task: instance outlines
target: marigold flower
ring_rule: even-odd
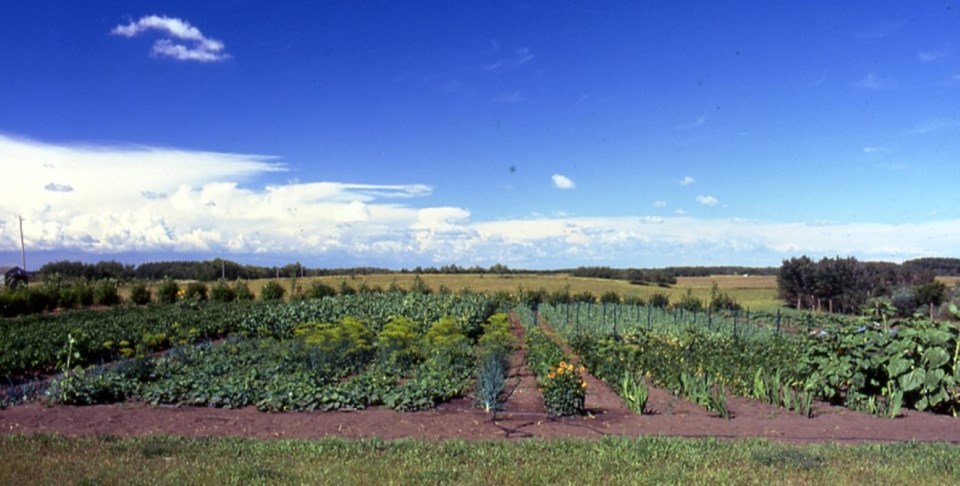
[[[581,384],[581,388],[586,389],[587,387],[587,383],[586,381],[582,381]]]
[[[566,367],[566,365],[565,361],[562,360],[561,362],[560,360],[559,367],[564,368],[562,367]]]

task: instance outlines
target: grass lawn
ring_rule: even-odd
[[[0,476],[1,484],[483,484],[829,484],[956,484],[960,470],[960,448],[952,445],[907,443],[841,446],[828,444],[795,446],[756,440],[732,441],[648,437],[636,439],[608,438],[596,441],[572,440],[542,440],[473,442],[455,441],[437,442],[324,439],[317,441],[260,441],[249,439],[148,437],[144,438],[103,437],[74,439],[46,436],[0,436],[0,457],[4,458]]]

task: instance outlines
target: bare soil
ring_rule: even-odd
[[[815,404],[815,418],[805,418],[788,411],[747,399],[727,397],[732,419],[720,418],[687,401],[661,389],[651,388],[647,414],[638,415],[629,410],[618,396],[602,381],[588,375],[587,415],[559,418],[547,416],[534,376],[523,363],[523,347],[512,355],[505,408],[497,413],[487,413],[474,407],[472,399],[467,397],[451,401],[424,412],[401,412],[379,407],[358,411],[263,413],[253,408],[229,409],[159,406],[131,403],[78,407],[70,406],[47,407],[36,402],[0,410],[0,434],[58,434],[70,437],[107,435],[120,436],[168,435],[189,436],[235,436],[265,439],[338,437],[395,439],[400,438],[474,440],[540,438],[599,438],[607,435],[739,438],[763,438],[787,442],[855,442],[938,441],[960,443],[960,418],[910,411],[895,419],[882,418],[820,403]]]

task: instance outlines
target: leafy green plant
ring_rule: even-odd
[[[195,281],[187,284],[186,289],[185,287],[183,299],[193,300],[199,302],[205,302],[208,297],[208,288],[203,282]]]
[[[646,407],[649,396],[649,390],[645,382],[634,373],[625,372],[619,384],[619,393],[631,410],[638,414],[642,414],[646,413]]]

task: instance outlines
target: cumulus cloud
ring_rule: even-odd
[[[562,189],[571,189],[575,188],[575,183],[569,178],[563,175],[559,174],[554,174],[552,177],[553,184],[555,188]]]
[[[718,204],[718,199],[712,196],[706,195],[708,196],[700,195],[695,198],[697,202],[703,205],[710,206],[714,206]]]
[[[682,186],[688,186],[692,185],[696,183],[696,179],[690,176],[685,176],[680,182],[681,187]]]
[[[182,19],[164,16],[150,15],[141,18],[126,25],[119,25],[111,30],[111,34],[130,38],[148,31],[158,31],[171,37],[158,39],[153,45],[152,50],[153,55],[187,61],[210,62],[222,61],[230,57],[225,51],[225,47],[222,41],[204,36],[199,29]]]
[[[428,263],[491,264],[500,262],[515,266],[557,268],[588,264],[635,266],[671,264],[726,264],[740,262],[775,265],[783,258],[800,254],[816,256],[853,254],[862,259],[901,260],[914,257],[953,254],[960,239],[960,220],[944,220],[909,224],[845,223],[826,224],[695,218],[678,209],[672,216],[573,217],[562,215],[474,222],[467,207],[429,205],[432,188],[421,184],[358,184],[328,181],[291,182],[275,185],[257,185],[258,177],[286,169],[272,158],[264,156],[142,147],[101,147],[57,145],[0,136],[0,160],[18,160],[17,177],[0,178],[0,231],[0,252],[16,252],[19,247],[15,216],[23,215],[26,246],[33,250],[54,250],[61,254],[105,255],[133,252],[149,255],[179,253],[237,256],[266,255],[282,261],[293,255],[308,255],[321,265],[336,262],[379,261],[391,266]],[[68,193],[46,191],[52,180],[75,189]]]
[[[667,201],[659,200],[658,200],[653,203],[654,208],[663,208],[667,206],[668,205]]]

